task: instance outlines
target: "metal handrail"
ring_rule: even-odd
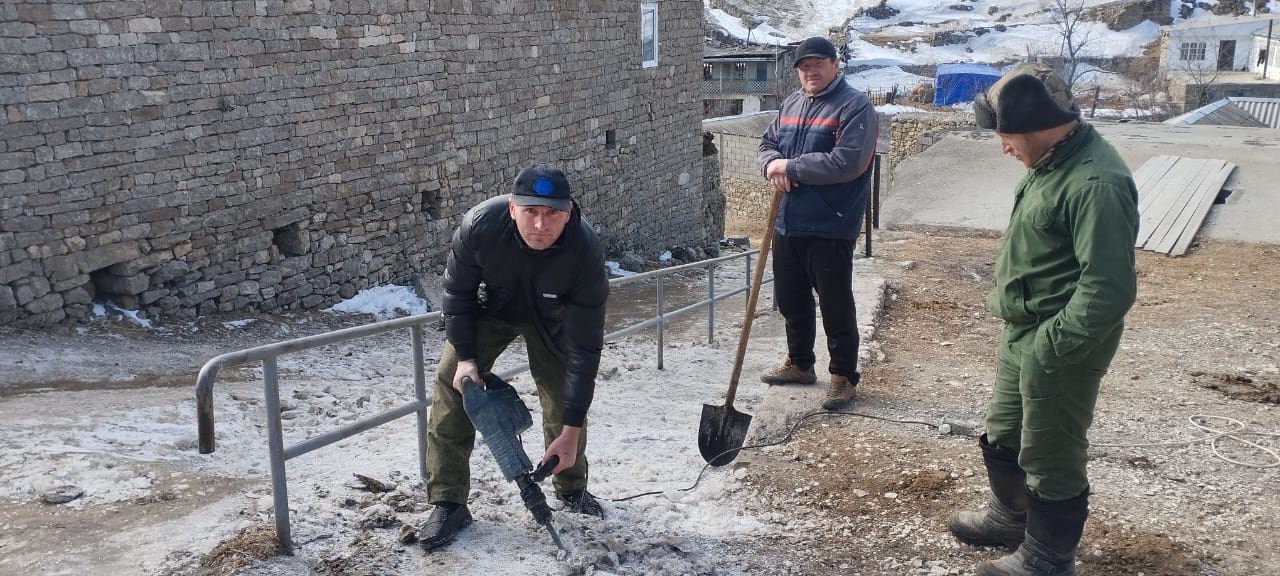
[[[285,461],[347,438],[410,414],[416,414],[418,427],[419,471],[424,481],[429,477],[426,468],[428,422],[423,329],[424,324],[442,319],[441,311],[382,321],[222,354],[206,362],[199,372],[196,383],[196,401],[200,454],[209,454],[215,451],[213,384],[220,369],[258,361],[262,362],[275,523],[281,553],[293,553],[289,520]],[[412,330],[415,400],[370,417],[313,437],[288,447],[284,446],[280,407],[277,359],[281,355],[357,339],[404,328]],[[714,341],[714,308],[716,302],[749,290],[752,259],[758,250],[749,251],[609,280],[611,287],[656,278],[656,316],[606,335],[605,341],[614,341],[656,325],[659,369],[663,368],[664,322],[692,312],[704,306],[708,307],[708,342]],[[665,311],[663,280],[667,275],[704,268],[708,276],[708,298],[670,312]],[[716,264],[743,257],[746,263],[745,286],[723,294],[716,294],[714,279]],[[506,378],[529,370],[527,364],[498,372],[499,377]]]

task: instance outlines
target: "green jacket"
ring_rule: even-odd
[[[1079,362],[1101,341],[1123,324],[1123,318],[1136,299],[1136,277],[1134,248],[1138,227],[1137,191],[1130,172],[1115,150],[1088,123],[1083,123],[1042,161],[1027,172],[1018,185],[1014,206],[995,265],[995,288],[987,299],[990,312],[1014,326],[1036,329],[1035,348],[1038,361],[1049,371]]]

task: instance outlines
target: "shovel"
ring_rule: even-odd
[[[775,221],[779,207],[782,192],[775,190],[773,196],[756,267],[751,284],[739,342],[724,406],[703,405],[699,432],[699,449],[704,460],[713,466],[723,466],[733,461],[743,445],[752,416],[738,412],[733,407],[747,345],[773,235]]]

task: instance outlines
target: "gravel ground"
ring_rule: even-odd
[[[1079,571],[1083,575],[1133,575],[1158,576],[1274,574],[1280,542],[1280,492],[1276,492],[1280,388],[1280,273],[1275,246],[1212,242],[1181,258],[1139,253],[1140,294],[1120,350],[1104,383],[1090,439],[1091,514],[1081,548]],[[972,574],[975,564],[1002,552],[959,545],[946,533],[945,520],[956,508],[980,506],[986,497],[986,480],[975,438],[940,434],[930,426],[847,416],[822,416],[800,429],[793,443],[771,449],[777,457],[756,460],[740,494],[747,509],[788,514],[796,526],[749,569],[751,574]],[[878,348],[885,357],[866,366],[856,413],[936,424],[943,415],[981,423],[994,374],[993,357],[1000,324],[983,309],[998,241],[986,238],[951,238],[904,232],[882,235],[878,255],[891,291],[878,330]]]

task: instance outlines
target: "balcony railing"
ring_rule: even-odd
[[[771,95],[775,94],[777,82],[773,80],[716,79],[704,79],[701,92],[704,96],[727,95]]]

